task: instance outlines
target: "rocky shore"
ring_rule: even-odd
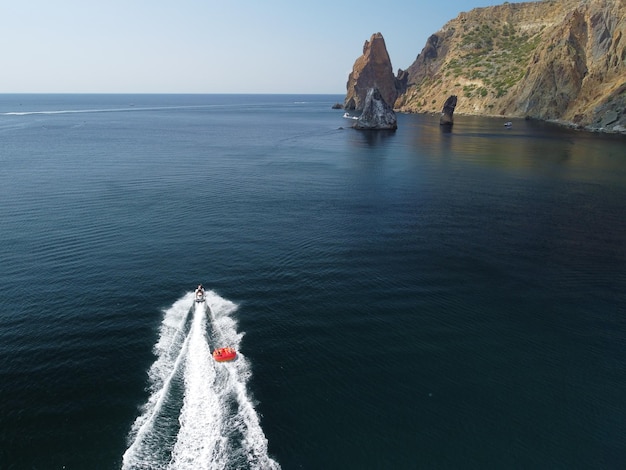
[[[463,12],[430,37],[415,61],[405,70],[399,69],[395,76],[382,34],[377,32],[364,44],[363,53],[356,61],[348,80],[344,108],[361,110],[367,89],[376,85],[384,98],[399,113],[440,113],[445,100],[452,95],[459,96],[455,114],[537,119],[587,131],[626,134],[626,3],[620,0],[544,0],[539,2],[510,3]]]

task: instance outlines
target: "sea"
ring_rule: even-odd
[[[26,94],[0,96],[0,469],[123,469],[618,469],[626,467],[626,137],[576,131],[541,122],[514,119],[509,129],[500,118],[456,116],[453,127],[440,127],[438,115],[398,114],[398,131],[356,131],[334,106],[343,95],[154,95]],[[228,345],[239,353],[233,362],[214,362],[210,352]],[[199,283],[206,287],[206,302],[195,304],[193,291]]]

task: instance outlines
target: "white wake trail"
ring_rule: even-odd
[[[217,347],[224,346],[233,346],[238,352],[238,359],[232,363],[219,365],[224,366],[222,375],[218,375],[218,386],[222,393],[226,404],[231,401],[235,402],[236,412],[226,416],[225,430],[231,434],[236,433],[242,437],[237,446],[230,450],[231,454],[229,460],[230,468],[244,468],[264,470],[277,470],[282,467],[268,455],[268,442],[261,427],[260,419],[254,408],[252,399],[249,395],[247,389],[247,383],[252,374],[250,364],[246,358],[240,351],[240,344],[244,334],[237,332],[237,322],[229,315],[237,309],[234,303],[225,300],[212,292],[207,298],[207,303],[210,307],[210,313],[216,334]]]
[[[210,291],[205,294],[206,303],[195,303],[193,293],[188,293],[165,312],[159,339],[154,349],[157,358],[150,371],[151,394],[141,414],[134,423],[129,436],[130,445],[123,457],[123,470],[156,469],[181,470],[243,469],[278,470],[281,466],[269,456],[267,442],[252,400],[247,391],[247,382],[251,376],[251,367],[239,347],[243,334],[237,331],[237,323],[231,316],[237,305]],[[227,363],[216,363],[211,356],[211,348],[230,346],[238,351],[237,360]],[[192,304],[193,319],[190,327],[187,318]]]
[[[189,337],[184,335],[184,328],[189,310],[189,303],[193,301],[193,294],[189,293],[174,304],[171,308],[166,311],[161,326],[159,339],[154,348],[157,358],[148,372],[149,376],[151,394],[147,402],[142,409],[142,413],[134,422],[129,437],[130,445],[123,456],[123,469],[148,468],[162,468],[162,462],[159,456],[163,442],[168,436],[162,435],[168,431],[159,429],[159,418],[162,414],[163,405],[171,386],[173,378],[183,363],[188,347]]]
[[[175,446],[172,453],[172,459],[168,468],[184,470],[220,469],[225,468],[224,463],[228,460],[227,441],[222,435],[221,424],[224,420],[223,416],[224,411],[218,396],[219,392],[214,385],[216,373],[209,345],[205,337],[206,325],[206,316],[203,302],[195,305],[193,324],[189,335],[190,339],[185,370],[185,391],[184,402],[180,417],[180,428]]]

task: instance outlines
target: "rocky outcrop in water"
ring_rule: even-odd
[[[366,130],[397,130],[397,118],[392,108],[387,104],[379,90],[375,87],[369,89],[367,92],[362,112],[358,119],[353,126],[355,129]]]
[[[359,110],[363,109],[367,92],[371,88],[376,87],[385,101],[391,105],[395,102],[398,94],[396,87],[396,79],[393,73],[391,63],[382,34],[377,33],[372,35],[369,41],[365,41],[363,48],[363,53],[355,62],[347,83],[347,94],[344,103],[344,108],[348,110]]]
[[[457,104],[457,95],[453,95],[448,98],[444,104],[440,118],[440,125],[453,125],[453,115],[455,108]]]

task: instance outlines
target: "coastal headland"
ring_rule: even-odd
[[[539,2],[511,3],[475,9],[461,13],[429,37],[416,59],[406,70],[400,69],[394,74],[382,34],[377,32],[364,44],[363,53],[355,62],[347,83],[345,109],[361,109],[368,87],[377,86],[387,102],[392,103],[395,111],[409,113],[439,113],[450,94],[459,96],[456,114],[528,118],[549,121],[586,130],[626,134],[626,5],[621,0],[544,0]]]

